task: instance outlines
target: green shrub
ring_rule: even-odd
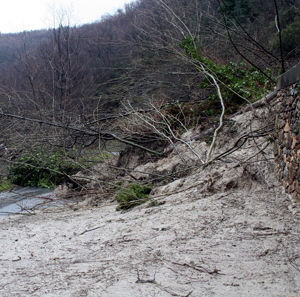
[[[239,107],[239,105],[244,104],[248,101],[253,102],[262,98],[265,91],[272,88],[272,83],[267,76],[263,74],[257,69],[253,67],[249,67],[246,63],[237,63],[231,62],[227,64],[223,65],[218,64],[202,55],[196,45],[196,40],[186,37],[180,42],[180,47],[185,50],[185,54],[194,60],[197,65],[197,61],[203,66],[206,71],[214,75],[214,77],[218,80],[222,95],[229,113],[235,112]],[[214,91],[213,94],[209,96],[208,100],[212,106],[215,105],[211,111],[214,112],[216,108],[221,110],[221,105],[217,94]],[[208,88],[214,85],[210,77],[205,77],[199,87],[202,89]],[[270,69],[264,69],[264,71],[269,77],[273,77]]]
[[[270,88],[269,79],[266,77],[254,67],[249,67],[244,63],[238,63],[230,62],[230,63],[223,65],[214,64],[213,70],[218,80],[222,82],[220,86],[223,96],[228,103],[246,103],[243,98],[244,98],[252,102],[264,96],[263,92],[268,84]],[[206,88],[212,84],[207,77],[199,86],[201,88]],[[266,72],[270,74],[270,69],[265,69]]]
[[[9,174],[10,182],[16,185],[23,186],[35,186],[45,188],[54,187],[63,181],[64,176],[68,175],[72,175],[80,170],[79,166],[69,161],[66,161],[64,153],[59,151],[55,152],[45,152],[40,148],[33,151],[28,152],[24,152],[22,156],[15,160],[16,163],[8,168]]]
[[[149,199],[149,195],[152,189],[152,185],[146,185],[142,186],[138,184],[131,184],[128,189],[121,189],[117,195],[116,198],[119,203],[119,205],[116,210],[128,209],[141,204],[145,202]]]

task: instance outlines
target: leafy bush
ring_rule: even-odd
[[[22,156],[15,160],[16,164],[15,164],[8,168],[9,172],[10,182],[17,185],[24,186],[35,186],[44,188],[48,188],[53,187],[57,185],[62,182],[64,176],[73,174],[79,171],[80,169],[79,165],[74,164],[69,161],[65,161],[65,155],[61,152],[46,152],[41,149],[29,152],[24,152]]]
[[[129,187],[128,189],[121,189],[117,195],[116,198],[119,203],[119,205],[116,210],[128,209],[141,204],[147,201],[150,193],[152,189],[152,185],[148,185],[140,186],[142,185],[132,183]]]
[[[259,98],[263,96],[262,91],[269,81],[263,74],[253,67],[249,67],[244,63],[237,63],[231,62],[222,66],[223,65],[214,64],[210,61],[213,69],[212,69],[218,80],[222,82],[221,86],[220,86],[225,100],[238,103],[245,103],[244,98],[252,102]],[[205,78],[199,87],[204,88],[208,87],[211,83],[208,78]]]
[[[184,49],[187,56],[191,57],[197,64],[197,60],[203,66],[205,70],[214,75],[214,77],[218,80],[222,95],[226,105],[230,112],[234,112],[241,104],[246,103],[245,99],[252,102],[262,98],[266,89],[271,89],[272,84],[268,78],[257,69],[253,67],[249,67],[246,63],[237,63],[231,62],[227,64],[223,65],[218,64],[209,59],[202,56],[199,50],[195,45],[196,41],[188,37],[185,37],[180,44],[180,47]],[[208,98],[215,107],[221,108],[218,97],[214,91],[213,94]],[[203,89],[214,85],[209,77],[205,77],[199,87]],[[270,69],[264,69],[264,72],[270,77],[272,77]]]

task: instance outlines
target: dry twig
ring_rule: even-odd
[[[181,297],[186,297],[190,296],[190,294],[194,291],[191,291],[188,293],[184,295],[174,292],[158,283],[155,279],[155,273],[153,279],[149,279],[145,280],[141,279],[139,274],[139,270],[137,268],[137,279],[136,283],[151,283],[156,285],[161,289],[168,293],[172,296]]]
[[[181,263],[170,261],[172,264],[184,266],[191,268],[200,272],[204,272],[210,274],[223,274],[218,272],[220,271],[222,271],[215,268],[213,271],[211,271],[204,267],[200,265],[198,265],[196,266],[185,263]]]

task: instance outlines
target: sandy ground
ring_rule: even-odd
[[[300,206],[293,203],[273,176],[272,159],[268,160],[271,150],[263,156],[265,161],[254,159],[241,165],[238,157],[242,155],[249,160],[245,152],[254,153],[246,146],[244,151],[240,151],[234,156],[230,155],[231,163],[218,162],[204,170],[196,170],[190,176],[183,178],[157,189],[152,194],[164,205],[148,208],[143,205],[126,212],[117,212],[114,204],[77,210],[51,211],[30,216],[13,216],[0,219],[0,295],[4,297],[17,296],[92,296],[115,297],[189,296],[193,297],[206,296],[300,296]]]
[[[0,260],[1,265],[0,296],[8,296],[171,296],[299,296],[300,286],[300,213],[278,186],[267,190],[229,191],[209,195],[199,194],[196,186],[187,191],[176,193],[164,199],[165,204],[158,207],[148,208],[138,208],[125,213],[115,212],[115,205],[83,210],[46,213],[29,216],[8,217],[1,219],[0,243],[1,247]]]

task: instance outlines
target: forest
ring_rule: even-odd
[[[67,13],[54,16],[57,26],[47,30],[24,32],[13,34],[0,34],[0,144],[1,175],[14,184],[28,186],[52,187],[67,179],[72,181],[72,174],[106,158],[108,152],[119,152],[132,149],[143,151],[150,158],[159,158],[168,144],[174,144],[181,133],[194,126],[199,126],[202,132],[214,126],[222,114],[224,120],[243,106],[260,99],[274,89],[276,77],[298,63],[300,55],[300,13],[298,0],[139,0],[126,5],[114,15],[105,15],[97,22],[80,26],[73,25],[71,17]]]

